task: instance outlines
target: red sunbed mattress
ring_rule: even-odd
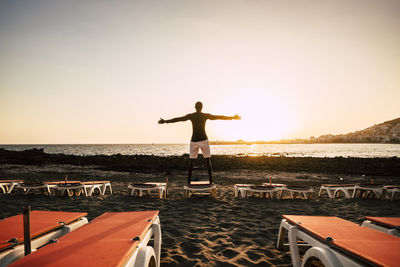
[[[48,245],[40,249],[39,251],[29,255],[11,265],[12,266],[94,266],[98,267],[121,266],[128,258],[138,245],[139,241],[133,239],[138,236],[141,241],[159,212],[160,211],[139,211],[137,212],[129,212],[105,213],[92,221],[92,222],[60,238],[59,242]]]
[[[397,230],[400,226],[400,217],[371,217],[367,216],[363,219],[369,220],[386,227],[393,228],[397,228]]]
[[[64,222],[66,225],[81,218],[87,215],[87,213],[75,212],[47,211],[35,211],[37,210],[31,212],[30,216],[31,230],[31,237],[32,239],[36,237],[48,233],[62,226],[57,222]],[[9,240],[15,238],[18,240],[18,244],[24,241],[23,223],[23,215],[17,215],[5,219],[0,221],[0,250],[3,250],[8,247],[12,247],[14,245],[8,242]]]
[[[336,217],[320,216],[306,216],[284,215],[283,217],[293,224],[298,224],[299,228],[322,241],[329,237],[333,239],[329,244],[334,248],[344,251],[344,253],[366,262],[381,266],[398,266],[400,259],[400,238],[390,235],[368,228],[359,226],[359,225]]]

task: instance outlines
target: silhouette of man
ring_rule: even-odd
[[[189,185],[191,181],[192,172],[195,160],[197,157],[200,148],[202,150],[203,156],[207,167],[209,178],[209,183],[212,184],[212,168],[210,159],[211,155],[210,147],[207,135],[205,130],[206,120],[240,120],[241,118],[239,115],[231,116],[214,115],[207,113],[201,112],[204,105],[200,102],[196,102],[195,106],[196,112],[188,114],[182,117],[177,117],[169,120],[165,120],[161,118],[158,122],[160,124],[169,123],[173,123],[177,122],[190,120],[192,123],[192,127],[193,131],[190,144],[190,158],[189,163],[188,182]]]

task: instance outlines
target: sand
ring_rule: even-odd
[[[311,185],[317,193],[321,183],[336,183],[341,179],[346,182],[362,182],[374,178],[376,183],[388,181],[387,177],[365,177],[348,175],[299,172],[294,173],[258,171],[246,169],[227,172],[215,172],[215,181],[218,186],[217,198],[203,197],[186,199],[181,189],[186,181],[186,173],[181,171],[171,171],[167,173],[136,173],[109,171],[101,171],[92,166],[54,165],[34,166],[2,164],[0,168],[0,179],[51,180],[62,180],[67,174],[70,180],[111,180],[114,193],[111,195],[87,197],[49,197],[42,195],[23,195],[17,192],[10,195],[0,195],[0,219],[21,213],[24,205],[31,205],[31,209],[74,211],[86,211],[90,220],[106,212],[148,210],[159,209],[163,239],[161,261],[162,266],[291,266],[290,254],[287,247],[282,251],[276,250],[275,245],[282,214],[338,216],[360,224],[364,216],[400,216],[400,201],[336,199],[318,198],[315,192],[312,200],[276,200],[257,198],[233,198],[233,187],[234,183],[264,183],[270,175],[276,183],[290,183]],[[169,179],[169,194],[166,200],[147,196],[140,198],[130,196],[127,186],[130,182],[156,181],[163,182],[167,175]],[[196,177],[200,179],[206,178],[204,171],[195,170]],[[390,178],[391,183],[400,183],[394,178]]]

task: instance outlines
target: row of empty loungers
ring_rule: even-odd
[[[318,196],[322,196],[325,194],[330,198],[336,198],[342,196],[345,198],[366,198],[387,199],[393,201],[398,193],[400,193],[400,185],[392,185],[370,184],[326,184],[321,186],[319,192]]]
[[[57,192],[61,195],[76,196],[82,195],[91,196],[97,191],[100,195],[104,195],[108,192],[112,195],[112,189],[110,181],[89,181],[85,182],[77,181],[57,181],[38,183],[25,183],[21,180],[0,180],[0,193],[9,194],[14,190],[21,190],[25,194],[38,190],[43,191],[49,196],[54,196]],[[400,185],[360,184],[323,184],[320,188],[318,194],[319,197],[340,198],[338,197],[351,198],[368,198],[385,199],[393,201],[400,196]],[[291,185],[272,183],[265,183],[260,185],[248,184],[235,184],[233,189],[235,197],[259,196],[261,197],[281,199],[288,198],[296,198],[309,199],[313,197],[314,191],[312,187],[295,185]],[[158,182],[136,183],[130,184],[128,187],[132,196],[136,195],[140,197],[145,193],[149,195],[154,191],[159,198],[167,198],[168,190],[168,180],[165,182]],[[193,195],[209,195],[216,197],[217,185],[206,181],[192,181],[190,185],[185,185],[179,189],[185,191],[185,196],[189,198]]]
[[[11,194],[13,190],[19,190],[26,194],[37,191],[44,192],[49,196],[55,196],[57,191],[62,195],[67,194],[69,197],[74,195],[78,196],[82,194],[86,196],[92,196],[96,190],[100,195],[104,195],[108,192],[112,195],[112,189],[110,181],[87,181],[83,182],[79,181],[60,181],[38,182],[34,183],[30,182],[25,182],[21,180],[0,180],[0,190],[5,194]]]
[[[345,198],[367,198],[386,199],[392,201],[396,199],[396,197],[400,195],[400,186],[398,185],[359,184],[325,184],[320,187],[320,189],[317,196],[322,197],[326,195],[330,198],[338,198],[343,196]],[[269,183],[265,183],[261,185],[247,184],[234,184],[234,196],[243,198],[249,196],[254,196],[259,195],[260,197],[281,199],[286,198],[290,198],[292,199],[297,198],[308,199],[312,198],[314,191],[312,187]]]
[[[91,181],[87,182],[75,181],[55,181],[39,183],[26,183],[21,180],[0,180],[0,188],[4,194],[10,194],[14,190],[20,190],[25,194],[32,192],[43,192],[49,196],[55,196],[59,191],[59,195],[78,196],[83,195],[91,197],[96,190],[100,195],[104,195],[108,192],[112,195],[112,189],[110,181]],[[131,184],[127,187],[130,191],[130,195],[134,196],[135,195],[141,197],[145,193],[149,195],[154,191],[159,198],[167,198],[167,194],[168,190],[167,185],[168,181],[164,182],[158,182],[136,183]],[[193,194],[200,195],[209,195],[216,196],[216,190],[217,186],[215,184],[211,184],[207,181],[194,181],[189,185],[185,185],[182,189],[184,190],[186,197],[190,198]]]

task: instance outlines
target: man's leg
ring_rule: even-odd
[[[199,148],[198,142],[190,142],[190,149],[189,162],[188,179],[188,184],[190,184],[192,175],[193,167],[194,167],[195,159],[197,158],[199,150],[200,146]]]
[[[207,168],[209,177],[209,183],[212,184],[212,167],[210,158],[204,158],[204,159],[206,163]]]
[[[188,176],[188,184],[190,184],[191,180],[192,172],[195,160],[196,159],[191,159],[190,157],[189,161],[189,165]]]
[[[211,185],[212,181],[212,169],[210,157],[211,157],[211,152],[209,142],[208,140],[204,140],[206,141],[202,141],[201,147],[204,159],[207,167],[209,178],[209,182]]]

